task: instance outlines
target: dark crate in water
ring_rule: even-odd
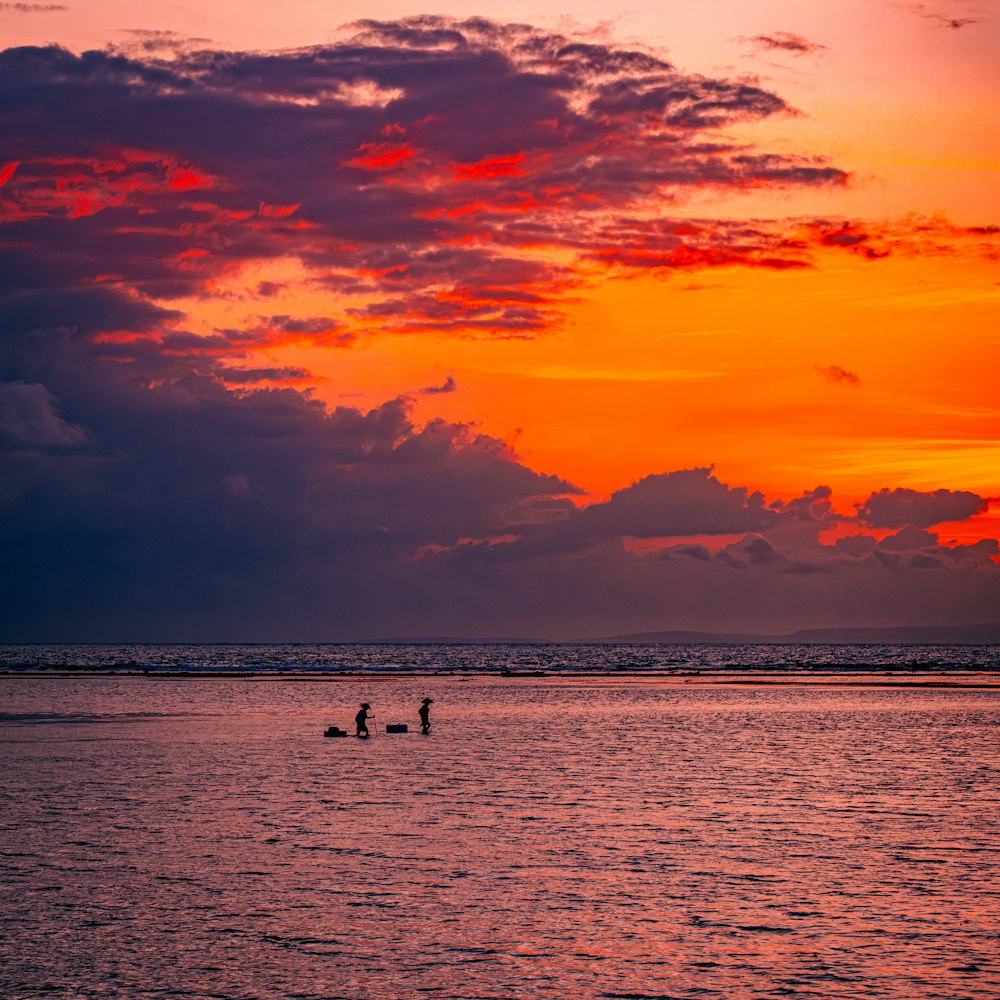
[[[349,735],[346,731],[334,726],[330,726],[324,733],[324,737],[346,737]]]
[[[386,733],[408,733],[408,726],[405,724],[388,724],[385,729]]]

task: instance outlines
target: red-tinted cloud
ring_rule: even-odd
[[[694,190],[844,184],[844,171],[808,155],[770,154],[731,144],[718,130],[791,111],[779,96],[744,82],[686,74],[659,57],[609,45],[584,44],[530,27],[426,17],[396,23],[362,22],[354,37],[332,46],[278,53],[221,53],[175,46],[169,59],[156,57],[164,39],[133,51],[74,55],[58,49],[12,49],[0,54],[0,121],[7,136],[0,215],[6,247],[30,245],[30,253],[6,249],[19,285],[46,282],[53,296],[103,274],[120,275],[121,287],[159,301],[180,295],[207,294],[238,264],[280,256],[299,257],[317,281],[378,306],[354,306],[366,329],[434,329],[477,335],[535,335],[559,323],[561,299],[581,282],[572,263],[555,264],[549,250],[563,248],[622,267],[690,268],[728,263],[796,267],[805,253],[781,256],[770,233],[762,243],[715,233],[713,247],[696,237],[627,256],[615,232],[657,221],[633,216],[651,203],[678,205]]]
[[[837,384],[841,384],[853,386],[857,386],[861,384],[861,378],[857,373],[838,365],[822,366],[816,365],[816,372],[821,375],[828,381]]]
[[[69,296],[59,322],[73,324],[70,290],[115,274],[122,292],[162,303],[178,296],[211,295],[236,267],[277,257],[298,257],[315,286],[334,291],[353,334],[434,329],[464,336],[536,336],[561,324],[563,307],[597,271],[667,273],[734,266],[792,269],[813,266],[818,252],[843,250],[875,260],[892,252],[948,252],[955,238],[995,242],[987,227],[961,233],[937,218],[891,226],[823,219],[732,221],[684,217],[684,204],[690,193],[846,184],[845,170],[805,152],[772,153],[727,140],[725,128],[792,112],[780,96],[743,81],[692,75],[649,53],[578,41],[530,27],[419,16],[398,23],[362,22],[353,37],[334,45],[277,53],[222,53],[179,46],[164,60],[153,49],[73,55],[59,49],[12,49],[0,54],[0,124],[8,138],[0,181],[0,317],[5,288],[45,287],[49,315]]]

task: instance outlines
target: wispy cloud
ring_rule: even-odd
[[[751,44],[756,50],[785,52],[794,56],[812,55],[825,51],[827,47],[821,43],[814,42],[799,34],[781,31],[751,36],[741,36],[742,41]]]
[[[966,15],[962,14],[942,13],[929,9],[927,5],[920,3],[899,5],[911,13],[925,20],[933,22],[934,26],[954,30],[959,30],[974,24],[981,23],[987,18],[971,14]]]
[[[449,373],[442,384],[427,386],[417,391],[422,395],[433,395],[453,393],[458,390],[456,380],[453,374]]]
[[[177,53],[187,50],[202,48],[211,44],[211,40],[203,37],[192,37],[171,30],[149,29],[123,29],[122,33],[129,37],[125,42],[112,46],[112,50],[128,54],[149,54]]]
[[[844,384],[852,386],[859,386],[861,383],[861,379],[858,373],[844,368],[838,365],[823,366],[817,365],[815,370],[827,380],[833,383]]]
[[[43,13],[64,11],[69,9],[66,5],[45,3],[15,2],[16,3],[4,2],[0,4],[0,13],[13,13],[24,14]]]

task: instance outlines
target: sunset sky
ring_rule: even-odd
[[[315,1],[185,4],[73,0],[0,6],[0,639],[345,639],[430,634],[571,637],[670,628],[772,632],[814,627],[1000,621],[1000,129],[1000,2],[667,2],[615,16],[594,2],[421,7],[396,0],[335,8]]]

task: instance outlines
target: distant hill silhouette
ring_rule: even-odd
[[[676,644],[760,643],[791,644],[821,643],[844,644],[1000,644],[1000,621],[968,625],[954,625],[826,628],[800,630],[785,634],[711,633],[681,630],[629,633],[591,639],[589,641],[605,643],[653,643]]]
[[[618,634],[607,636],[581,637],[565,640],[538,637],[498,636],[461,636],[449,635],[394,637],[363,640],[367,643],[387,645],[487,645],[556,644],[563,642],[582,644],[642,643],[657,644],[804,644],[813,643],[846,644],[961,644],[1000,645],[1000,621],[967,625],[898,626],[888,627],[854,627],[807,629],[784,634],[716,633],[692,630],[667,630]]]

